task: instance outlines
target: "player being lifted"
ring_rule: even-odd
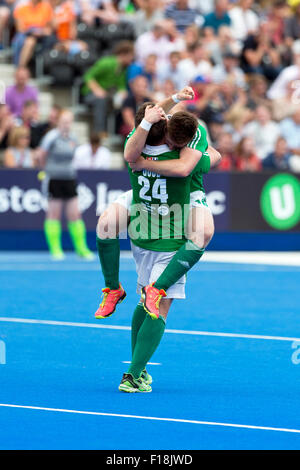
[[[135,171],[146,170],[153,171],[167,177],[182,178],[177,182],[177,186],[183,183],[183,178],[194,172],[191,179],[190,194],[191,210],[187,225],[187,242],[179,248],[177,253],[156,281],[153,286],[144,286],[144,306],[147,312],[154,318],[158,318],[160,301],[165,295],[167,290],[183,276],[201,257],[213,234],[214,228],[213,219],[206,202],[202,178],[202,174],[206,172],[220,160],[220,155],[213,148],[208,147],[205,128],[199,125],[195,117],[188,112],[177,112],[166,121],[164,111],[168,112],[175,105],[174,101],[190,99],[193,95],[192,88],[186,87],[175,96],[167,99],[160,105],[142,106],[137,114],[136,130],[129,137],[126,144],[124,156]],[[126,294],[123,288],[119,283],[119,265],[120,249],[118,233],[127,228],[129,210],[132,199],[132,191],[128,191],[112,204],[100,217],[97,228],[97,246],[106,286],[103,290],[103,301],[95,314],[96,318],[107,318],[115,311],[116,305],[124,299]],[[141,158],[141,154],[150,157],[155,145],[161,153],[172,148],[181,148],[179,159],[174,166],[174,156],[162,161],[152,160]],[[140,187],[141,192],[145,192],[146,187]],[[145,181],[140,178],[140,182]]]
[[[158,280],[162,271],[171,263],[183,246],[193,255],[199,248],[191,241],[186,246],[185,233],[186,217],[185,208],[190,208],[190,190],[191,176],[181,177],[164,177],[152,171],[134,172],[129,169],[130,179],[133,190],[130,211],[130,218],[129,231],[132,249],[138,275],[137,292],[142,292],[146,295],[145,287]],[[159,292],[155,307],[158,311],[154,314],[147,309],[147,314],[140,300],[133,314],[131,334],[132,360],[128,370],[123,376],[118,390],[125,392],[151,392],[152,377],[146,372],[146,365],[158,347],[164,334],[167,316],[173,299],[185,297],[185,288],[186,276],[181,276],[177,271],[176,280],[173,276],[172,285],[166,292]],[[146,145],[142,153],[157,159],[157,165],[171,159],[173,166],[178,162],[179,150],[171,150],[165,145],[150,146]],[[197,165],[197,171],[205,171],[208,167],[203,166],[205,160],[204,153]],[[196,130],[198,121],[192,116],[186,115],[186,124],[191,118],[190,125],[194,122]],[[191,263],[197,261],[198,253],[196,257],[190,258]],[[179,258],[179,264],[188,262]],[[142,119],[138,115],[137,124]],[[159,122],[152,127],[160,126]]]

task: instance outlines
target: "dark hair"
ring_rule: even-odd
[[[163,138],[165,135],[167,129],[167,125],[165,120],[162,120],[158,122],[154,124],[153,124],[148,134],[148,136],[146,140],[146,144],[151,145],[157,145],[161,143]],[[135,126],[136,128],[140,124],[143,119],[145,114],[145,110],[147,106],[151,106],[151,107],[155,106],[155,103],[151,102],[146,102],[142,105],[141,105],[137,111],[135,118]]]
[[[168,128],[167,126],[169,136],[176,146],[182,147],[188,144],[194,137],[198,127],[198,121],[196,117],[192,113],[185,111],[179,111],[173,114],[168,122]]]
[[[91,145],[100,145],[101,143],[101,139],[99,134],[94,132],[89,135],[89,141]]]
[[[113,50],[114,55],[120,55],[132,53],[133,55],[134,51],[134,43],[131,41],[127,40],[123,40],[116,44],[116,45]]]

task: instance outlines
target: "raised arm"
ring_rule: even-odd
[[[191,100],[194,98],[194,92],[192,88],[188,86],[186,86],[181,90],[177,93],[173,95],[158,103],[158,107],[159,106],[164,110],[166,114],[170,112],[170,110],[175,111],[177,105],[182,102],[184,101]]]
[[[184,101],[192,99],[194,96],[193,88],[186,86],[176,94],[167,98],[154,106],[155,107],[148,106],[145,111],[144,119],[140,125],[137,128],[135,132],[127,141],[124,153],[125,160],[129,163],[135,163],[140,156],[145,145],[151,125],[162,119],[166,119],[165,113],[168,113],[173,107],[173,112],[176,108],[176,105]]]
[[[145,114],[144,118],[133,134],[128,140],[126,144],[124,152],[124,156],[125,160],[129,163],[134,163],[140,156],[145,145],[147,137],[152,125],[158,122],[162,119],[166,119],[165,114],[162,108],[158,105],[152,106],[148,105],[145,110]]]

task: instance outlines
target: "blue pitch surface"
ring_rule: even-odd
[[[300,268],[294,267],[201,262],[188,275],[187,300],[175,301],[171,308],[164,337],[148,368],[154,379],[152,394],[126,394],[118,391],[119,382],[128,365],[122,361],[130,361],[130,318],[137,302],[135,266],[131,258],[121,259],[121,280],[127,292],[127,298],[118,308],[116,314],[105,321],[96,321],[93,316],[99,302],[103,278],[97,262],[83,262],[70,254],[64,262],[52,262],[47,254],[21,254],[0,254],[0,449],[150,449],[300,449],[300,337],[299,302]]]

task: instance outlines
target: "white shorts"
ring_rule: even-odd
[[[203,207],[206,209],[210,210],[208,205],[207,202],[205,193],[203,191],[197,190],[199,191],[195,191],[190,194],[190,207]],[[132,201],[133,190],[129,190],[120,195],[114,202],[115,203],[119,204],[125,208],[126,208],[129,213],[130,209],[130,208]]]
[[[140,294],[143,287],[152,283],[155,282],[174,256],[176,252],[161,252],[146,250],[135,245],[131,242],[132,251],[136,266],[136,270],[138,275],[137,286],[137,293]],[[185,292],[186,276],[183,276],[166,291],[167,295],[167,298],[176,299],[185,299]]]

